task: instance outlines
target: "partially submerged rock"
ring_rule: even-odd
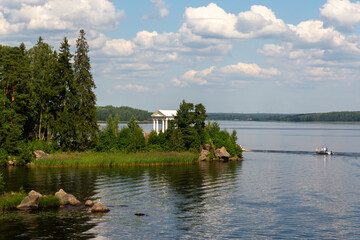
[[[45,151],[39,150],[35,150],[34,152],[33,150],[33,154],[36,160],[41,159],[45,159],[50,157],[51,155],[44,152]]]
[[[136,213],[133,215],[140,216],[148,216],[144,213],[138,213],[140,212]]]
[[[55,193],[55,197],[59,198],[61,206],[62,205],[67,205],[78,206],[83,204],[79,201],[79,199],[78,201],[74,195],[66,193],[63,189],[60,189],[59,191]]]
[[[96,202],[93,206],[92,205],[91,212],[109,212],[110,210],[100,202]]]
[[[20,204],[20,205],[17,206],[17,209],[22,210],[34,210],[38,209],[39,201],[39,196],[34,194],[32,195],[30,195],[24,198]]]
[[[92,207],[94,205],[93,201],[89,200],[88,199],[85,203],[85,206],[90,207]]]

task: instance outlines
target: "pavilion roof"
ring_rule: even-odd
[[[177,115],[177,111],[175,110],[159,110],[155,112],[150,116],[153,117],[173,117]]]

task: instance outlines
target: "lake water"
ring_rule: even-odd
[[[246,122],[221,121],[220,126],[229,130],[237,129],[239,142],[244,148],[260,150],[256,152],[244,152],[244,162],[228,163],[200,163],[182,166],[132,167],[61,169],[29,169],[21,167],[0,169],[8,183],[6,187],[8,191],[17,190],[22,186],[28,191],[34,189],[43,193],[53,193],[60,188],[75,195],[82,201],[88,199],[101,200],[111,211],[105,214],[92,214],[85,208],[69,208],[36,212],[23,212],[13,211],[0,215],[0,239],[156,239],[227,239],[232,238],[239,239],[360,239],[360,124],[293,123]],[[328,146],[335,154],[331,156],[319,156],[314,154],[315,147]],[[151,130],[152,124],[146,124],[142,128]],[[145,213],[146,216],[134,216],[138,212]]]

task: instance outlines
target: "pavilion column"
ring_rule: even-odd
[[[165,123],[165,130],[169,129],[168,128],[168,118],[166,118]]]
[[[158,119],[156,119],[156,133],[158,133],[159,126],[158,123]]]
[[[165,130],[165,121],[166,120],[162,119],[162,131],[164,134]]]
[[[153,131],[156,131],[155,120],[154,118],[153,121]]]

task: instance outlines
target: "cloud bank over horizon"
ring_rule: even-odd
[[[290,23],[287,19],[289,14],[280,7],[257,4],[242,7],[240,11],[236,11],[226,5],[241,5],[241,3],[214,1],[201,5],[188,6],[164,0],[142,0],[143,8],[135,10],[128,4],[121,4],[108,0],[75,1],[71,0],[58,1],[52,0],[0,0],[0,34],[1,44],[15,46],[23,42],[30,48],[40,35],[56,49],[63,37],[67,36],[73,46],[79,30],[84,27],[90,47],[93,72],[97,87],[98,104],[129,105],[153,110],[161,107],[174,108],[181,99],[209,103],[211,111],[225,110],[235,112],[303,112],[322,111],[326,102],[329,106],[323,111],[348,110],[355,110],[360,102],[360,98],[355,92],[360,85],[360,38],[358,26],[360,22],[360,2],[347,0],[327,0],[317,7],[318,15],[308,19],[299,19]],[[225,97],[217,101],[207,97],[215,92]],[[229,102],[247,103],[245,107],[238,104],[230,106]],[[246,102],[253,96],[257,96],[258,100],[250,103]],[[234,92],[240,92],[240,96],[235,96]],[[314,96],[314,91],[322,96]]]

